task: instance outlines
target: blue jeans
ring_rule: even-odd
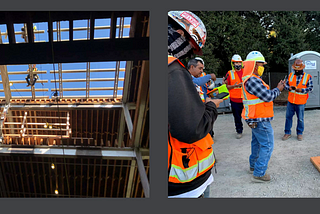
[[[271,125],[270,121],[266,122],[258,122],[256,128],[252,129],[251,153],[251,154],[249,158],[250,168],[254,168],[253,176],[261,177],[264,176],[268,166],[268,163],[270,159],[273,150],[274,144],[274,132]]]
[[[287,104],[286,115],[285,130],[285,134],[291,134],[292,123],[292,119],[295,113],[296,113],[297,117],[297,123],[296,134],[301,136],[304,130],[304,114],[305,104],[301,105],[293,104],[289,102]]]

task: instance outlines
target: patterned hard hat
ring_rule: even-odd
[[[197,48],[194,52],[195,54],[202,55],[202,51],[201,49],[203,48],[206,41],[207,34],[205,26],[199,17],[197,16],[193,13],[189,11],[168,11],[168,16],[182,27],[190,36],[192,38],[191,41]]]
[[[296,59],[293,65],[292,64],[292,69],[295,70],[303,70],[305,67],[305,65],[301,59]]]

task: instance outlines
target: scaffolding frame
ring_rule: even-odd
[[[129,150],[134,154],[129,157],[133,160],[131,165],[126,192],[126,197],[131,197],[133,192],[133,188],[135,169],[138,169],[143,189],[144,196],[149,198],[149,184],[146,170],[143,161],[149,157],[149,153],[145,155],[136,140],[132,139],[133,137],[141,139],[141,134],[135,135],[132,130],[141,131],[142,123],[141,112],[133,114],[141,107],[149,105],[149,100],[139,98],[139,103],[135,104],[128,103],[129,83],[133,81],[131,78],[131,73],[133,69],[130,65],[137,62],[127,61],[126,69],[120,68],[120,61],[116,61],[116,69],[90,69],[90,62],[87,62],[87,68],[81,71],[86,73],[86,79],[62,79],[63,73],[76,73],[80,70],[63,70],[60,61],[58,65],[59,80],[49,80],[54,83],[59,82],[59,99],[53,99],[43,96],[36,96],[35,92],[40,91],[49,91],[49,89],[40,89],[35,86],[31,87],[31,97],[11,97],[11,91],[14,92],[30,91],[30,89],[11,89],[9,85],[9,75],[28,74],[28,72],[23,71],[17,72],[8,72],[3,68],[1,72],[4,89],[5,97],[0,98],[1,108],[5,109],[5,104],[11,103],[7,120],[3,122],[6,127],[0,131],[6,130],[5,137],[13,137],[11,132],[16,130],[20,131],[20,138],[24,137],[29,138],[35,137],[40,138],[44,137],[48,138],[49,134],[42,135],[40,131],[48,131],[43,128],[32,128],[32,126],[40,126],[44,125],[40,117],[31,115],[36,115],[37,110],[41,109],[47,111],[52,111],[55,107],[62,110],[75,109],[103,109],[118,108],[121,110],[119,127],[120,133],[116,139],[118,143],[116,148],[121,150],[124,137],[125,124],[127,125],[130,135],[130,139],[135,143]],[[115,39],[116,29],[119,28],[119,38],[124,38],[122,35],[123,29],[130,26],[124,24],[123,17],[120,17],[120,25],[116,25],[119,12],[116,13],[112,12],[111,17],[111,25],[107,26],[97,27],[93,26],[96,16],[90,14],[90,19],[88,19],[87,33],[87,40],[94,40],[94,29],[110,29],[110,37],[105,38]],[[62,42],[61,37],[61,32],[69,30],[69,41],[74,41],[73,36],[73,31],[84,30],[80,28],[73,28],[73,18],[69,18],[69,29],[61,29],[60,25],[55,29],[52,28],[52,20],[48,22],[49,42]],[[71,128],[69,112],[67,112],[66,122],[62,124],[67,128],[53,129],[51,131],[65,131],[65,135],[59,134],[53,135],[49,138],[69,138]],[[45,33],[42,31],[32,31],[32,19],[28,19],[25,27],[28,37],[26,37],[26,43],[31,43],[38,42],[33,39],[34,33]],[[90,79],[90,72],[104,72],[107,71],[115,71],[115,78],[98,78]],[[106,87],[100,88],[90,87],[90,83],[98,81],[115,81],[114,87]],[[9,38],[9,44],[15,44],[13,22],[8,21],[6,34]],[[113,95],[107,97],[107,102],[104,96],[91,96],[90,92],[95,90],[113,90]],[[86,82],[86,88],[67,88],[63,87],[63,82]],[[64,96],[63,91],[86,91],[85,97],[77,96]],[[24,148],[19,149],[11,149],[9,154],[30,154],[30,149]],[[9,113],[18,109],[24,110],[26,114],[22,117],[16,118]],[[132,17],[134,25],[139,25],[141,12],[135,12]],[[108,157],[116,158],[111,147],[102,152]],[[33,74],[44,73],[43,71],[33,71],[29,63],[29,73],[31,78]],[[116,151],[119,157],[128,155],[127,151]],[[9,150],[8,145],[0,144],[0,151]],[[126,71],[125,78],[119,78],[120,71]],[[88,156],[92,155],[91,151],[88,147],[88,151],[84,152],[84,156]],[[57,41],[53,40],[52,32],[57,32]],[[24,83],[23,80],[10,81],[14,84]],[[118,87],[118,81],[124,81],[124,87]],[[53,144],[51,149],[60,149],[59,145]],[[141,70],[141,66],[136,72],[150,72],[147,70]],[[45,83],[49,82],[48,80],[40,80],[36,83]],[[118,96],[118,90],[123,90],[123,96]],[[58,153],[51,152],[50,156],[55,158]],[[62,125],[61,122],[48,125]],[[135,26],[133,26],[132,31],[137,32]],[[50,154],[42,153],[46,158]],[[144,85],[143,90],[149,90]],[[125,102],[121,102],[123,97],[125,97]],[[6,13],[7,16],[13,18],[10,14]],[[46,145],[33,145],[35,147]],[[63,149],[70,149],[63,146]],[[59,115],[59,120],[63,118]],[[31,119],[35,122],[27,121]],[[27,133],[31,131],[31,136]],[[132,33],[129,37],[133,38]],[[52,104],[57,101],[56,105]],[[147,30],[149,33],[149,25]],[[18,128],[11,126],[19,126]],[[65,156],[65,151],[62,156]],[[66,105],[60,104],[61,102]]]

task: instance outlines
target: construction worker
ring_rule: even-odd
[[[38,74],[33,74],[33,81],[32,86],[34,86],[36,82],[39,78]],[[30,74],[28,74],[26,78],[25,78],[27,82],[27,86],[28,88],[31,84],[30,81]],[[37,71],[36,64],[33,64],[33,69],[32,67],[33,71],[33,72]],[[29,72],[29,69],[26,71]]]
[[[304,129],[304,111],[307,100],[309,96],[309,92],[313,91],[313,84],[311,75],[304,72],[305,65],[301,59],[296,59],[291,68],[295,71],[290,73],[288,78],[286,81],[285,89],[289,91],[287,106],[286,112],[285,131],[284,129],[285,134],[282,138],[284,141],[290,138],[291,136],[292,118],[296,112],[297,118],[297,125],[296,129],[297,139],[301,142],[303,138],[302,136]]]
[[[195,58],[188,61],[188,63],[187,68],[190,73],[192,77],[193,82],[197,90],[202,101],[205,103],[207,96],[208,98],[207,92],[208,88],[211,89],[214,87],[214,81],[216,81],[216,76],[214,73],[210,74],[206,74],[203,70],[204,70],[204,62],[202,58],[198,57]],[[209,134],[213,137],[214,137],[214,133],[212,129]],[[207,84],[210,82],[210,85]]]
[[[27,32],[25,31],[25,27],[22,27],[21,30],[22,31],[21,38],[25,40],[26,42],[27,38]],[[37,28],[34,24],[33,29],[34,32],[35,30],[36,32]],[[34,42],[36,40],[35,33],[34,35]]]
[[[279,96],[284,87],[284,81],[282,80],[278,83],[277,87],[271,90],[270,88],[261,78],[264,71],[264,65],[267,64],[263,55],[258,51],[252,51],[247,55],[246,60],[243,62],[244,66],[242,81],[243,79],[243,102],[244,108],[242,114],[242,116],[252,130],[251,153],[249,160],[250,168],[249,172],[253,173],[252,182],[267,182],[271,180],[270,175],[266,173],[268,165],[274,146],[274,133],[270,122],[273,118],[274,114],[273,109],[273,100],[278,96]]]
[[[236,138],[238,139],[242,138],[243,126],[241,115],[243,109],[242,94],[242,80],[243,68],[242,59],[240,55],[236,54],[234,56],[233,54],[231,61],[231,65],[232,69],[228,71],[226,75],[224,81],[225,79],[226,86],[229,91],[230,97],[230,102],[234,119],[236,132],[237,133]]]
[[[204,64],[203,60],[199,57],[196,57],[196,58],[189,60],[188,63],[187,68],[190,73],[192,77],[193,82],[203,102],[205,102],[206,97],[208,97],[207,94],[207,83],[211,81],[209,80],[216,81],[216,76],[214,73],[210,74],[206,74],[203,70],[204,70]]]
[[[194,86],[191,75],[179,59],[187,57],[191,58],[193,54],[202,55],[202,49],[206,39],[206,30],[204,25],[200,19],[194,13],[187,11],[168,11],[168,20],[168,89],[168,197],[193,197],[191,198],[203,197],[204,192],[207,198],[209,186],[213,181],[213,177],[211,171],[215,161],[212,148],[213,140],[209,133],[212,128],[213,123],[216,119],[218,115],[217,108],[223,100],[207,98],[204,104]]]

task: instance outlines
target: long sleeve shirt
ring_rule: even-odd
[[[196,78],[192,76],[192,80],[193,82],[196,86],[200,86],[204,94],[204,98],[205,100],[207,96],[208,97],[207,93],[207,89],[206,84],[209,80],[210,82],[211,76],[212,75],[207,74],[207,75],[200,77]]]
[[[306,88],[302,88],[302,92],[299,93],[302,93],[306,94],[312,91],[313,89],[313,83],[311,75],[306,85]],[[298,85],[302,79],[304,73],[300,74],[302,75],[296,75],[296,85]],[[289,91],[289,81],[287,78],[286,83],[284,89]]]
[[[277,88],[271,89],[273,90],[268,90],[266,86],[264,86],[261,80],[253,76],[246,81],[245,85],[247,92],[256,96],[260,99],[266,102],[270,102],[280,95],[281,91]],[[273,120],[273,117],[268,117],[270,118],[263,118],[247,119],[246,121],[247,123],[252,122],[256,122],[269,121]]]

